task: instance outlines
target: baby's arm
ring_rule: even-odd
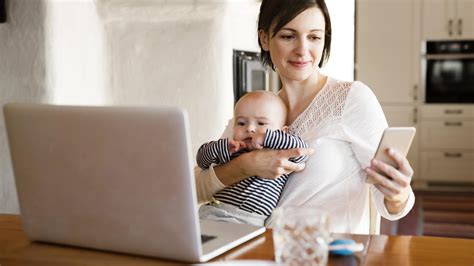
[[[220,139],[216,141],[211,141],[204,144],[200,147],[197,153],[196,159],[198,166],[202,169],[207,169],[213,164],[222,164],[230,161],[230,156],[231,154],[229,150],[229,139]]]
[[[281,130],[271,130],[267,129],[263,143],[263,148],[277,149],[281,150],[282,149],[305,148],[309,147],[300,137],[285,132]],[[304,155],[296,157],[291,158],[288,160],[297,163],[302,163],[306,161],[308,157],[307,155]]]

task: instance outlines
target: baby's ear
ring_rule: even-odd
[[[289,129],[289,127],[287,126],[283,126],[281,129],[283,132],[288,133]]]

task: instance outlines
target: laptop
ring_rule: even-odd
[[[175,107],[117,107],[63,106],[32,104],[6,104],[4,108],[8,138],[20,206],[21,217],[24,231],[31,240],[41,241],[190,262],[203,262],[263,233],[266,228],[239,224],[199,220],[193,166],[194,156],[191,152],[188,119],[185,110]]]

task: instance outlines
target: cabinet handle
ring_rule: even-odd
[[[448,32],[450,36],[453,34],[453,20],[451,19],[449,19],[448,24]]]
[[[452,158],[460,158],[462,157],[462,153],[453,153],[445,152],[444,155],[445,157]]]
[[[413,89],[414,91],[414,98],[413,96],[415,103],[417,101],[418,95],[418,85],[415,84]]]
[[[462,26],[463,22],[462,19],[459,19],[458,22],[458,34],[461,35],[462,35]]]
[[[444,122],[445,126],[461,126],[464,124],[461,122],[445,122],[445,124]]]
[[[463,112],[463,110],[461,109],[451,110],[447,109],[443,112],[446,114],[462,114]]]

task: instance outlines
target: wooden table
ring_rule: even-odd
[[[451,265],[474,265],[474,240],[464,239],[406,236],[393,236],[345,235],[365,244],[365,250],[353,256],[345,257],[338,257],[330,256],[329,265]],[[0,215],[0,266],[19,265],[46,265],[50,266],[63,265],[166,265],[179,263],[150,258],[98,251],[86,249],[32,242],[28,241],[22,229],[19,216],[15,215]],[[265,234],[220,256],[212,261],[235,260],[274,260],[271,230],[267,230]]]

